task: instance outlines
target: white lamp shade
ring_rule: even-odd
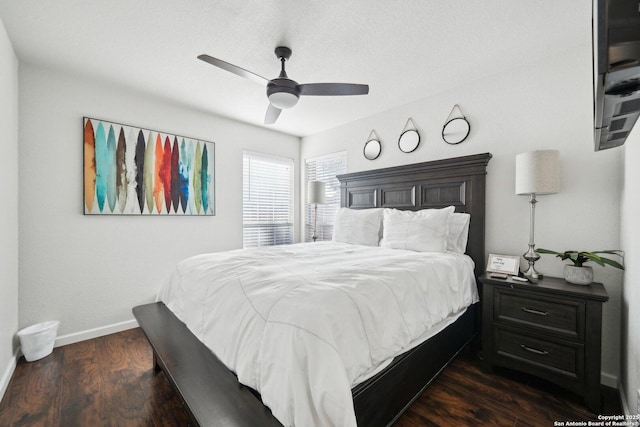
[[[516,155],[516,195],[543,194],[551,194],[559,192],[559,150],[539,150]]]
[[[307,203],[312,204],[323,204],[326,202],[325,191],[325,183],[320,181],[309,181],[307,189]]]

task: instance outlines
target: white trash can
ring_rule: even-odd
[[[20,340],[21,348],[26,360],[30,362],[44,358],[52,352],[58,329],[60,322],[56,320],[36,324],[20,330],[17,334]]]

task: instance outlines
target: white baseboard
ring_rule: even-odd
[[[624,389],[624,387],[620,386],[619,391],[620,397],[623,414],[627,416],[631,415],[629,407],[627,403],[626,396]]]
[[[611,388],[617,389],[619,388],[618,383],[618,378],[617,376],[601,372],[601,384]]]
[[[9,364],[6,368],[0,380],[0,400],[2,400],[7,389],[10,381],[17,365],[18,355],[19,350],[18,349],[10,360]]]
[[[55,342],[54,347],[58,347],[83,341],[111,334],[138,327],[139,326],[135,318],[127,321],[121,322],[92,329],[78,332],[57,337]]]

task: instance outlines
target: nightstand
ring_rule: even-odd
[[[570,390],[584,397],[587,408],[596,414],[600,409],[601,328],[602,316],[602,303],[608,300],[607,292],[601,283],[593,283],[587,286],[572,285],[559,278],[545,277],[536,284],[517,282],[510,278],[503,280],[484,276],[479,279],[483,285],[482,335],[483,351],[483,369],[490,373],[495,365],[525,372],[540,377]]]

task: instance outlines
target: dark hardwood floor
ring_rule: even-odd
[[[28,363],[21,359],[0,405],[0,426],[185,426],[189,424],[188,416],[164,375],[155,373],[152,364],[152,352],[140,328],[54,349],[53,354],[37,362]],[[506,370],[498,370],[492,375],[481,372],[477,353],[470,349],[456,359],[398,421],[394,426],[553,426],[555,421],[580,421],[595,420],[597,416],[584,409],[580,397],[541,380]],[[621,414],[617,391],[605,388],[602,414]]]

